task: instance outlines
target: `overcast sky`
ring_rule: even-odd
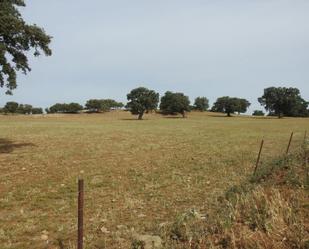
[[[88,98],[112,98],[125,102],[127,93],[133,88],[143,86],[156,90],[161,94],[168,90],[183,92],[189,96],[192,102],[196,96],[207,96],[211,103],[218,97],[226,95],[248,98],[252,103],[251,109],[262,109],[256,99],[262,95],[264,87],[275,86],[292,86],[300,89],[304,98],[309,100],[309,0],[147,0],[115,0],[111,1],[99,0],[82,1],[78,0],[26,0],[27,7],[22,10],[24,16],[27,21],[43,27],[53,38],[51,46],[53,50],[52,57],[31,58],[32,71],[26,76],[21,75],[18,79],[19,85],[13,96],[5,96],[3,89],[0,93],[0,105],[10,100],[45,107],[58,102],[78,102],[84,104]]]

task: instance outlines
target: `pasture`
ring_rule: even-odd
[[[131,233],[151,233],[157,225],[173,220],[176,215],[191,208],[210,211],[218,196],[231,186],[238,183],[252,173],[261,139],[266,139],[261,162],[285,152],[291,131],[296,132],[290,150],[300,146],[305,130],[309,128],[309,119],[293,118],[271,118],[235,117],[230,118],[213,113],[190,113],[186,119],[174,117],[164,117],[154,114],[148,114],[142,122],[137,120],[129,113],[120,111],[101,114],[28,116],[0,116],[0,247],[4,249],[13,248],[61,248],[75,248],[76,241],[77,205],[77,179],[82,176],[85,181],[85,248],[129,248]]]

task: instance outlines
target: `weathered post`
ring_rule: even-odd
[[[77,249],[83,249],[83,218],[84,200],[84,181],[83,179],[79,179],[78,182],[78,236],[77,245]]]
[[[306,154],[308,154],[307,149],[307,131],[305,131],[304,139],[303,144],[304,158],[304,165],[307,166],[308,159],[308,155]]]
[[[291,144],[293,138],[294,132],[292,132],[289,140],[288,146],[286,152],[286,157],[289,153],[289,152]]]
[[[264,140],[262,140],[260,147],[259,154],[258,152],[258,157],[256,163],[254,171],[254,175],[255,174],[259,165],[260,160],[263,147],[264,143]]]

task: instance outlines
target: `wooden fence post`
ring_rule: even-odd
[[[303,143],[304,157],[304,164],[307,168],[308,157],[308,155],[307,148],[308,150],[307,143],[307,131],[305,131],[304,139]]]
[[[78,234],[77,245],[77,249],[83,249],[83,228],[83,222],[84,196],[84,181],[83,179],[79,179],[78,182]]]
[[[292,132],[290,137],[286,152],[286,157],[289,153],[289,152],[291,144],[293,138],[294,132]]]
[[[254,171],[254,175],[255,174],[259,165],[260,160],[261,156],[262,148],[263,150],[264,140],[262,140],[260,147],[259,153],[258,156],[255,167]]]

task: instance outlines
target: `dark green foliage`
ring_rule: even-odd
[[[255,116],[264,116],[265,115],[263,111],[261,110],[255,110],[252,115]]]
[[[33,109],[32,105],[25,104],[21,104],[18,106],[17,113],[22,114],[31,114],[32,112],[32,107]]]
[[[198,97],[195,99],[194,108],[196,110],[203,111],[207,111],[207,110],[209,107],[209,100],[205,97]]]
[[[17,102],[7,102],[5,106],[4,105],[4,109],[5,113],[17,113],[17,112],[19,105]]]
[[[65,112],[70,113],[77,113],[81,111],[82,109],[83,111],[83,106],[77,103],[72,103],[68,104],[66,108],[67,108]]]
[[[52,106],[48,109],[46,109],[46,112],[49,113],[77,113],[83,110],[83,106],[77,103],[63,104],[58,103]]]
[[[186,112],[190,112],[190,102],[189,98],[182,93],[174,93],[169,91],[168,90],[162,98],[161,97],[160,109],[162,114],[165,115],[175,115],[179,112],[184,118],[186,113]]]
[[[32,114],[43,114],[43,109],[41,108],[32,108],[32,112],[31,110]]]
[[[229,116],[235,112],[242,113],[246,112],[248,107],[250,106],[250,104],[247,100],[233,97],[225,96],[217,99],[212,108],[212,111],[216,112],[220,112],[225,113]]]
[[[277,87],[271,87],[264,89],[264,94],[258,100],[262,106],[264,106],[266,110],[270,112],[271,115],[275,115],[280,118],[284,116],[291,116],[295,117],[299,116],[300,117],[309,116],[308,106],[308,102],[307,102],[301,97],[299,89],[295,88]]]
[[[124,105],[124,104],[120,102],[118,102],[112,99],[89,99],[85,105],[86,109],[90,112],[100,112],[109,111],[112,109],[119,109],[125,106]]]
[[[248,100],[240,98],[236,98],[237,103],[237,107],[235,111],[239,113],[238,114],[242,113],[246,113],[247,111],[247,110],[251,104]]]
[[[65,104],[62,104],[58,103],[53,105],[47,110],[46,108],[47,113],[54,113],[63,112],[65,108],[64,107]]]
[[[21,114],[42,114],[43,112],[42,108],[35,108],[31,106],[33,105],[25,104],[19,104],[16,102],[7,102],[5,106],[2,108],[1,108],[3,113],[12,113],[12,114],[16,113]]]
[[[91,99],[86,102],[85,107],[88,111],[93,112],[98,112],[103,110],[103,109],[102,105],[101,100],[97,99]]]
[[[141,120],[145,112],[148,112],[156,109],[158,105],[159,99],[159,94],[154,91],[155,90],[150,90],[144,87],[141,87],[134,89],[128,94],[127,95],[128,102],[126,108],[134,115],[138,115],[138,119]]]
[[[124,104],[120,102],[118,102],[112,99],[103,99],[102,102],[103,106],[106,106],[108,110],[117,109],[123,108],[124,106]]]
[[[16,88],[17,84],[16,79],[17,71],[21,71],[25,74],[31,70],[28,63],[27,53],[33,51],[34,56],[39,56],[42,50],[46,56],[52,55],[49,46],[51,41],[51,37],[47,35],[43,29],[35,25],[29,25],[24,22],[18,8],[26,6],[23,0],[1,0],[0,3],[0,87],[5,87],[9,90],[6,92],[10,95],[12,90]]]

